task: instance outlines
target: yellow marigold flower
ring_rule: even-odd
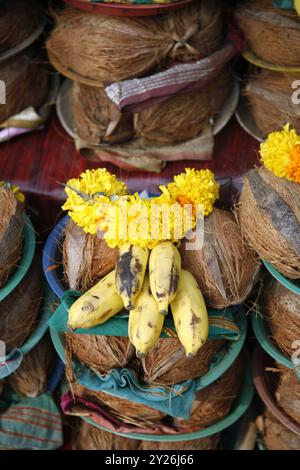
[[[25,199],[25,197],[23,193],[21,192],[19,187],[8,182],[4,181],[0,181],[0,186],[5,186],[11,189],[13,192],[16,198],[19,202],[24,203]]]
[[[260,153],[261,159],[265,167],[276,175],[276,176],[286,178],[292,181],[300,183],[300,137],[294,129],[290,129],[289,124],[284,126],[282,131],[270,133],[265,142],[261,143],[260,148]]]
[[[65,203],[62,207],[63,210],[67,210],[69,215],[77,225],[83,228],[85,232],[95,234],[103,215],[101,211],[101,205],[110,203],[109,196],[126,194],[127,190],[126,185],[118,180],[115,176],[103,168],[84,171],[78,179],[70,179],[67,183],[65,190],[68,197]]]
[[[197,205],[203,205],[205,217],[212,212],[214,203],[219,198],[219,184],[217,183],[213,174],[210,170],[198,170],[186,168],[184,173],[181,174],[174,177],[174,181],[165,186],[161,186],[160,189],[163,194],[169,193],[171,198],[182,206],[186,204],[191,204],[193,207],[194,216]]]

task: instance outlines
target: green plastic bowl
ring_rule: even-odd
[[[208,437],[221,432],[232,425],[242,417],[249,407],[253,399],[254,393],[254,388],[252,379],[251,367],[249,357],[246,366],[246,374],[243,386],[239,397],[237,398],[229,415],[216,423],[204,429],[190,433],[185,433],[176,435],[172,434],[166,435],[154,435],[134,433],[122,433],[110,430],[96,423],[90,418],[86,417],[82,417],[86,422],[102,430],[124,437],[141,440],[161,442],[179,442],[200,439]]]
[[[286,288],[292,292],[298,295],[300,295],[300,285],[299,287],[291,280],[285,277],[268,262],[264,260],[263,259],[263,263],[266,268],[273,277],[281,284]]]
[[[25,214],[24,235],[24,241],[22,258],[18,264],[18,266],[4,287],[0,291],[0,301],[3,301],[18,285],[22,280],[28,271],[33,259],[35,251],[35,247],[36,239],[34,229],[30,220],[28,216]]]
[[[264,350],[274,359],[281,364],[288,368],[293,369],[293,365],[292,361],[285,356],[279,349],[277,345],[272,341],[270,332],[267,323],[264,318],[258,315],[254,316],[253,314],[252,319],[252,324],[255,335],[259,343]]]

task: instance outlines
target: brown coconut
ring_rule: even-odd
[[[278,368],[280,373],[280,377],[275,396],[278,404],[285,412],[288,415],[298,424],[300,425],[300,381],[293,370],[278,364]]]
[[[70,289],[86,291],[99,281],[103,277],[114,269],[117,256],[117,249],[112,249],[108,247],[104,239],[99,238],[95,235],[87,234],[70,219],[65,230],[65,238],[63,244],[63,263],[65,276]]]
[[[128,337],[107,336],[103,335],[70,334],[65,334],[66,338],[68,354],[75,357],[83,364],[103,374],[107,373],[114,368],[124,368],[133,356],[134,352],[134,349]]]
[[[47,42],[47,49],[49,58],[53,66],[63,74],[74,80],[93,86],[102,86],[104,82],[118,81],[142,76],[163,67],[169,62],[188,62],[208,56],[220,48],[223,38],[221,11],[221,4],[216,0],[202,0],[185,8],[163,15],[139,18],[98,15],[71,8],[67,8],[56,14],[56,26]]]
[[[0,288],[3,288],[19,261],[21,256],[23,240],[24,214],[24,205],[17,200],[12,190],[8,186],[0,185],[0,210],[1,214],[0,225]]]
[[[104,431],[95,427],[91,425],[86,422],[82,421],[77,429],[73,440],[74,442],[73,446],[74,450],[133,450],[137,450],[140,444],[140,441],[119,436],[109,432]]]
[[[1,65],[1,80],[6,84],[6,104],[1,104],[0,109],[0,124],[4,123],[7,119],[22,111],[30,106],[37,110],[44,104],[48,94],[49,74],[45,67],[35,59],[27,52],[23,52],[5,61]]]
[[[264,415],[262,430],[259,424],[259,431],[263,431],[265,447],[269,450],[300,450],[300,436],[294,433],[284,426],[267,410]]]
[[[299,17],[295,11],[276,8],[272,0],[246,0],[239,5],[235,12],[238,26],[243,32],[249,48],[257,57],[272,64],[286,66],[299,66],[300,62],[299,58],[300,50],[300,28]]]
[[[161,451],[166,450],[175,450],[173,451],[182,450],[217,450],[219,446],[221,438],[221,434],[215,434],[206,438],[187,441],[171,442],[142,441],[139,450],[157,450]]]
[[[257,74],[250,78],[245,89],[245,94],[250,102],[251,113],[258,128],[263,133],[265,137],[270,133],[276,131],[280,131],[286,123],[290,123],[291,127],[300,133],[300,109],[299,105],[294,104],[291,98],[292,83],[300,78],[300,74],[282,73],[265,70],[261,69]]]
[[[244,184],[240,199],[238,214],[243,235],[259,256],[272,264],[280,273],[289,278],[296,279],[300,277],[300,185],[274,175],[266,169],[255,169],[248,172],[244,179]]]
[[[130,425],[141,426],[149,428],[153,428],[155,424],[161,421],[166,415],[159,411],[151,408],[145,405],[139,404],[101,392],[92,391],[80,385],[73,378],[69,365],[66,371],[71,390],[75,397],[82,398],[95,404],[101,407],[110,413],[114,417],[123,422]]]
[[[258,277],[260,264],[255,254],[243,238],[241,232],[240,228],[233,214],[229,212],[217,209],[214,209],[210,215],[204,219],[204,244],[202,249],[198,250],[186,250],[187,241],[184,242],[181,250],[182,258],[182,266],[194,275],[206,300],[207,305],[214,308],[221,309],[225,308],[231,305],[235,305],[243,303],[249,295]]]
[[[219,421],[228,415],[235,400],[239,394],[243,379],[244,374],[243,371],[244,362],[242,357],[239,357],[229,369],[219,379],[203,389],[196,392],[196,396],[192,406],[192,412],[190,418],[186,420],[178,419],[177,423],[180,429],[189,432],[209,426]]]
[[[272,336],[275,341],[284,354],[286,354],[290,359],[295,351],[293,348],[293,344],[296,340],[300,340],[300,296],[290,291],[274,279],[270,279],[263,290],[262,294],[263,312],[267,319]]]
[[[36,326],[39,318],[40,308],[42,297],[42,276],[40,262],[39,258],[35,258],[28,272],[23,279],[7,298],[0,302],[0,339],[5,342],[8,353],[11,349],[20,347],[30,335]]]
[[[103,88],[89,86],[74,82],[72,92],[72,105],[73,113],[77,134],[83,141],[91,145],[96,145],[102,143],[114,144],[124,142],[132,138],[134,134],[133,122],[133,118],[132,114],[126,113],[122,113],[118,108],[107,96]]]
[[[57,356],[51,341],[50,337],[47,333],[34,348],[29,353],[24,356],[21,366],[12,374],[8,378],[8,382],[15,392],[21,395],[29,397],[35,397],[45,392],[46,392],[49,379],[56,362]]]
[[[155,383],[168,385],[199,377],[205,374],[209,369],[214,356],[225,344],[225,340],[208,340],[198,352],[194,358],[187,358],[184,349],[177,338],[160,338],[154,347],[150,349],[147,355],[142,361],[144,373],[144,379],[149,383]]]

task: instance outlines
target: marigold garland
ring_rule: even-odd
[[[265,167],[279,177],[285,178],[294,182],[300,183],[300,137],[293,128],[291,130],[289,124],[286,124],[282,131],[270,133],[265,142],[261,143],[260,152],[261,159]]]

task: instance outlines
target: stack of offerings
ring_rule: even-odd
[[[84,172],[80,178],[68,181],[66,188],[68,198],[64,206],[71,218],[54,229],[56,246],[63,244],[63,261],[66,285],[73,290],[63,293],[61,304],[50,321],[52,338],[57,349],[65,361],[70,390],[62,399],[63,410],[67,413],[88,417],[93,424],[109,432],[119,432],[127,436],[143,439],[145,435],[153,435],[153,441],[166,440],[180,441],[207,438],[223,429],[237,419],[235,403],[240,394],[246,394],[243,412],[251,399],[251,388],[245,376],[245,358],[240,353],[245,339],[246,319],[240,306],[249,295],[258,277],[260,265],[254,253],[242,239],[239,227],[232,213],[212,208],[218,195],[219,187],[210,171],[188,169],[167,186],[160,187],[161,195],[151,199],[144,199],[137,194],[129,195],[124,185],[104,169]],[[175,223],[172,218],[169,238],[159,229],[158,239],[149,237],[144,229],[137,228],[139,234],[120,238],[111,232],[114,222],[113,210],[121,202],[127,204],[127,210],[155,211],[159,203],[174,204],[181,212],[185,200],[196,210],[196,203],[204,203],[205,223],[205,247],[189,251],[183,232],[178,239],[174,234]],[[46,274],[51,283],[56,269],[51,269]],[[97,238],[96,230],[105,229],[104,238]],[[180,448],[181,443],[173,443],[174,448]],[[196,223],[196,211],[191,220]],[[181,247],[176,248],[181,238]],[[199,442],[199,448],[206,443]]]
[[[0,263],[0,342],[1,346],[0,371],[0,448],[24,449],[31,448],[49,448],[58,447],[62,444],[61,421],[60,414],[50,394],[46,394],[49,377],[56,362],[56,354],[47,333],[47,322],[50,312],[43,306],[42,275],[39,259],[35,252],[35,237],[32,225],[24,210],[24,197],[18,188],[2,182],[0,186],[0,208],[2,216],[0,230],[0,244],[1,248]],[[45,412],[55,415],[55,426],[41,424]],[[36,422],[40,419],[41,426]],[[51,440],[55,433],[55,440]]]
[[[299,423],[299,398],[300,376],[299,369],[300,321],[299,317],[300,295],[300,173],[299,135],[287,125],[282,131],[271,133],[261,145],[260,154],[264,167],[250,171],[245,177],[238,213],[243,235],[261,258],[269,272],[265,277],[261,291],[258,315],[253,316],[254,331],[260,344],[276,361],[275,367],[279,370],[280,382],[276,397],[280,407],[295,421]],[[269,425],[271,418],[267,416],[266,420]],[[286,407],[287,401],[293,410]]]
[[[166,161],[188,159],[202,160],[211,158],[213,147],[213,118],[217,115],[233,85],[229,63],[236,53],[235,45],[225,40],[223,27],[221,1],[201,0],[183,8],[162,15],[138,18],[107,16],[85,12],[68,7],[54,14],[56,25],[47,42],[47,49],[50,62],[62,74],[73,81],[67,89],[63,88],[62,103],[70,102],[76,147],[80,149],[89,148],[96,159],[111,162],[129,170],[139,169],[158,172]],[[66,89],[70,95],[66,101]]]
[[[20,0],[11,2],[7,1],[1,2],[0,33],[0,143],[10,138],[38,128],[45,122],[49,113],[49,103],[54,92],[54,81],[50,79],[49,72],[44,64],[45,60],[37,43],[45,24],[42,8],[36,0],[31,0],[26,3]]]
[[[251,126],[258,137],[265,138],[271,131],[279,131],[287,121],[300,133],[299,83],[300,75],[300,18],[293,7],[293,2],[276,2],[283,3],[285,8],[292,6],[290,10],[276,8],[275,3],[271,0],[246,0],[237,7],[235,14],[237,22],[245,37],[249,49],[244,53],[244,57],[256,67],[252,70],[244,91],[251,118],[255,127]]]

